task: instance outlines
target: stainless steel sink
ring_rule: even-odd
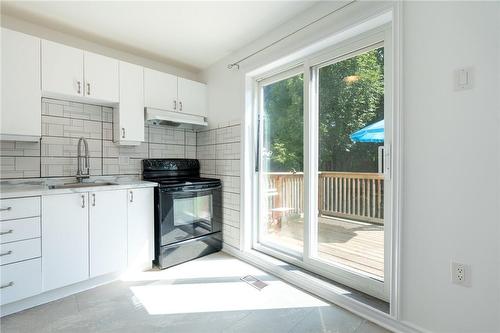
[[[69,183],[54,185],[49,185],[48,188],[51,189],[60,189],[79,188],[94,187],[99,186],[103,186],[118,185],[118,184],[110,182],[89,182],[85,183]]]

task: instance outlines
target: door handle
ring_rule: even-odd
[[[77,93],[80,94],[81,94],[81,81],[77,81]]]
[[[95,208],[96,202],[96,198],[95,200],[96,197],[94,193],[92,195],[92,206],[94,206]]]
[[[174,102],[174,110],[178,109],[177,108],[177,101],[176,100],[172,101]]]
[[[125,138],[125,128],[122,128],[122,138]]]
[[[183,106],[182,101],[179,102],[180,110],[181,112],[183,110]]]
[[[0,232],[0,235],[4,235],[13,233],[13,229],[9,229],[8,231]]]
[[[87,95],[90,95],[90,83],[87,82],[86,86],[87,84]]]
[[[9,211],[13,208],[9,206],[10,207],[2,208],[1,207],[0,211]]]
[[[134,198],[133,191],[130,191],[130,201],[131,203],[134,202]]]
[[[379,146],[378,149],[378,173],[380,174],[384,173],[384,167],[383,169],[384,161],[384,146]]]
[[[14,285],[14,281],[10,281],[10,282],[4,285],[2,285],[1,284],[0,289],[2,289],[13,286]]]
[[[81,207],[84,208],[85,208],[85,196],[83,195],[81,195],[82,203]]]

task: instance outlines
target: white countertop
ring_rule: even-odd
[[[89,179],[84,181],[85,183],[90,182],[100,183],[105,182],[115,183],[112,185],[91,186],[76,188],[68,188],[50,189],[48,186],[76,182],[75,178],[44,179],[22,180],[12,180],[0,182],[0,199],[46,195],[50,195],[70,193],[91,192],[137,188],[156,187],[158,183],[136,179],[129,177],[92,177]]]

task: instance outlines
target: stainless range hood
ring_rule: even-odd
[[[208,126],[208,122],[207,122],[205,117],[201,116],[187,114],[180,112],[168,111],[159,109],[151,108],[145,108],[145,116],[146,122],[154,124],[166,125],[173,126],[190,125],[195,126]]]

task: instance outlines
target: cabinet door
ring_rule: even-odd
[[[146,68],[144,70],[144,82],[145,106],[148,107],[172,111],[178,111],[177,94],[177,77],[173,75],[169,74]]]
[[[14,139],[18,140],[25,140],[30,141],[35,140],[41,136],[41,111],[40,62],[40,39],[10,30],[3,28],[1,30],[1,88],[0,133],[4,139],[9,139],[8,136],[21,136]]]
[[[51,195],[42,197],[42,272],[43,290],[45,291],[65,286],[87,279],[89,275],[88,238],[88,193],[75,193],[73,194]]]
[[[179,111],[184,113],[206,117],[207,115],[207,88],[205,84],[190,80],[182,78],[178,78],[178,95]]]
[[[129,190],[128,197],[128,268],[134,270],[142,270],[151,268],[154,257],[154,197],[152,188],[144,188],[142,189],[135,189]]]
[[[86,97],[96,100],[110,102],[119,102],[119,61],[111,58],[89,52],[84,52],[84,76],[85,82],[84,93]]]
[[[41,56],[42,74],[42,90],[48,95],[83,96],[84,87],[83,76],[83,51],[79,49],[74,48],[46,40],[42,40],[42,52]]]
[[[144,141],[144,96],[143,73],[143,67],[124,62],[120,62],[120,102],[119,107],[114,109],[115,123],[114,141],[121,143],[140,142]]]
[[[90,193],[90,224],[89,228],[90,232],[90,276],[94,277],[105,274],[120,271],[126,268],[127,260],[127,201],[125,189],[117,191],[102,191]]]

